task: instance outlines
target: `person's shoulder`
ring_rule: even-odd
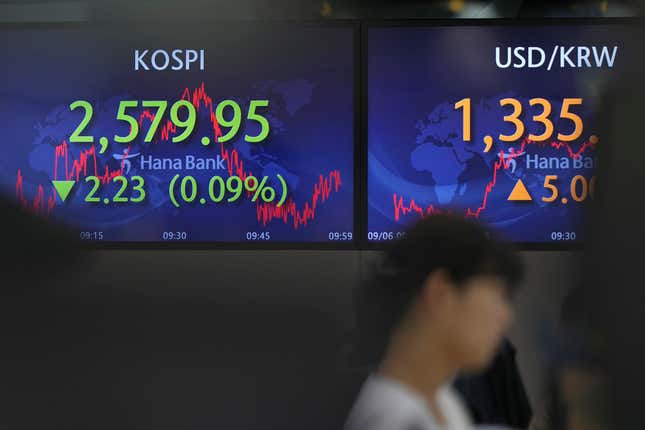
[[[391,416],[380,414],[357,417],[349,420],[343,430],[437,430],[426,422],[425,418],[421,416],[405,416],[401,415]]]
[[[468,429],[472,428],[472,420],[462,399],[456,390],[450,385],[445,385],[437,392],[437,402],[448,423],[448,427],[455,430]]]
[[[345,426],[345,430],[428,430],[432,428],[429,422],[427,412],[420,401],[402,387],[392,381],[376,376],[371,376],[364,385],[356,401]]]

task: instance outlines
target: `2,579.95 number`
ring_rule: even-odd
[[[118,143],[129,144],[139,136],[140,130],[140,125],[145,118],[151,121],[143,142],[151,142],[157,134],[162,120],[168,108],[168,102],[164,100],[145,100],[140,102],[135,100],[125,100],[120,102],[116,116],[117,120],[121,121],[129,127],[129,133],[125,135],[114,134],[113,140]],[[197,122],[197,111],[195,105],[186,100],[179,100],[171,105],[169,113],[174,135],[170,140],[175,143],[179,143],[187,139],[195,129]],[[217,137],[217,142],[224,143],[234,139],[242,126],[243,115],[241,106],[235,100],[223,100],[215,107],[215,116],[219,126],[228,129],[227,132]],[[245,141],[251,143],[259,143],[266,139],[270,131],[270,126],[266,117],[257,110],[269,107],[269,100],[251,100],[246,117],[247,121],[256,121],[261,128],[257,136],[245,135]],[[77,100],[69,105],[70,110],[82,109],[84,113],[82,120],[69,137],[69,141],[73,143],[94,143],[94,136],[82,135],[91,121],[94,113],[92,105],[88,101],[82,100]],[[145,108],[143,112],[136,116],[125,112],[129,109],[134,109],[140,107]]]

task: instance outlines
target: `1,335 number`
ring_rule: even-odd
[[[498,135],[499,140],[505,142],[514,142],[522,138],[525,133],[525,125],[520,117],[523,111],[522,103],[518,100],[513,98],[504,98],[499,101],[500,107],[511,106],[512,112],[508,115],[504,116],[504,121],[513,125],[515,129],[513,133],[508,135],[502,134]],[[541,106],[541,113],[532,117],[534,122],[542,125],[544,130],[541,134],[529,134],[528,139],[534,142],[542,142],[551,138],[554,133],[554,125],[550,118],[552,110],[552,106],[549,100],[542,98],[534,98],[529,100],[529,106]],[[574,124],[574,130],[570,134],[558,133],[556,138],[562,142],[570,142],[578,139],[582,135],[584,127],[582,117],[570,111],[573,106],[583,105],[583,98],[564,98],[561,106],[560,118],[568,120]],[[472,137],[472,119],[471,98],[466,98],[459,101],[455,104],[455,110],[463,110],[463,141],[470,142]]]

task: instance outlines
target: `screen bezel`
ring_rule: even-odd
[[[587,18],[571,17],[569,18],[523,18],[465,19],[434,19],[430,18],[408,19],[378,19],[364,20],[361,29],[361,63],[364,64],[361,80],[362,91],[364,95],[361,99],[361,110],[363,114],[361,120],[361,128],[364,132],[361,150],[361,157],[365,170],[360,179],[363,183],[361,187],[364,193],[365,212],[361,248],[367,250],[386,250],[393,241],[368,241],[368,187],[367,164],[369,143],[367,139],[368,115],[368,68],[366,64],[368,48],[368,31],[372,28],[421,27],[465,27],[498,26],[516,27],[523,26],[596,26],[604,25],[631,26],[640,22],[640,18],[615,18],[601,17]],[[568,242],[512,242],[519,251],[579,251],[584,249],[585,241],[570,241]],[[587,233],[590,229],[585,226]]]
[[[392,241],[378,242],[368,240],[367,167],[368,144],[367,139],[367,50],[368,44],[367,35],[369,28],[406,27],[435,27],[511,26],[614,25],[632,26],[641,22],[641,18],[619,17],[560,17],[556,18],[505,18],[483,19],[419,18],[403,19],[340,19],[336,20],[314,19],[309,20],[293,19],[272,19],[268,20],[252,19],[223,19],[222,22],[272,26],[277,25],[296,25],[351,28],[353,37],[354,65],[354,153],[353,191],[354,195],[353,214],[353,240],[345,242],[251,242],[191,241],[187,242],[171,241],[82,241],[83,247],[91,249],[123,249],[252,250],[386,250]],[[0,22],[0,31],[7,29],[65,29],[110,28],[116,23],[87,20],[83,21],[53,22]],[[513,242],[520,251],[577,251],[583,249],[584,241],[569,242]],[[149,25],[164,20],[139,20],[135,19],[117,23],[125,27],[141,24]],[[180,20],[174,24],[190,25],[193,21]],[[203,22],[214,22],[206,18]]]
[[[360,181],[356,175],[361,164],[359,139],[360,133],[358,126],[360,122],[360,87],[361,65],[358,61],[360,57],[360,21],[356,20],[230,20],[220,21],[229,24],[244,24],[262,27],[282,27],[287,26],[337,28],[344,28],[351,30],[353,51],[353,94],[352,98],[354,106],[353,129],[353,176],[352,191],[354,196],[352,210],[353,241],[297,242],[271,241],[238,241],[234,242],[224,241],[115,241],[85,240],[80,242],[84,248],[101,250],[132,249],[172,249],[201,250],[210,249],[233,250],[357,250],[361,239],[358,235],[360,218],[357,214],[361,210],[362,198],[359,188]],[[50,30],[70,29],[74,30],[103,29],[113,29],[113,23],[87,21],[75,22],[0,23],[0,30]],[[142,20],[119,22],[124,31],[139,24],[149,25],[155,21]],[[213,20],[195,21],[180,20],[173,25],[189,26],[195,22],[202,22],[213,24]],[[67,227],[74,232],[81,229],[72,225]]]

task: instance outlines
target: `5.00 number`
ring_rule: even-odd
[[[577,175],[571,180],[570,187],[570,195],[573,200],[577,202],[584,202],[589,196],[592,200],[595,195],[595,190],[596,178],[594,175],[589,181],[583,176]],[[557,175],[546,175],[544,183],[544,188],[550,191],[550,195],[542,197],[542,201],[548,203],[556,201],[559,195],[559,189],[555,183],[559,180]]]

